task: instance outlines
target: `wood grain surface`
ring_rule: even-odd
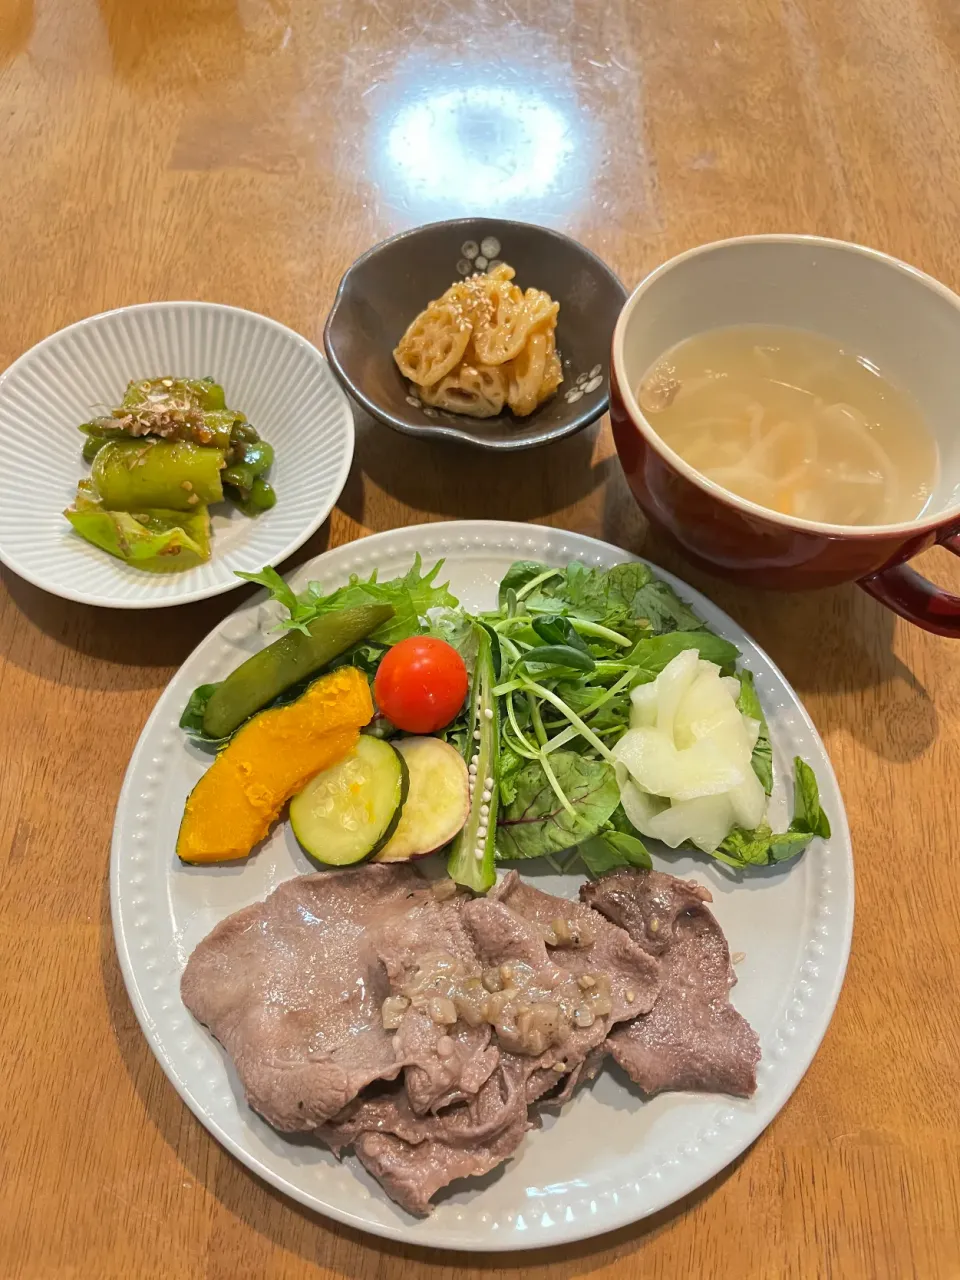
[[[109,838],[123,772],[144,720],[172,672],[241,594],[153,615],[103,611],[57,600],[4,573],[0,599],[0,1271],[3,1280],[342,1276],[355,1280],[523,1274],[531,1278],[960,1277],[960,1037],[958,820],[960,647],[902,625],[854,587],[803,597],[753,593],[694,573],[646,531],[621,478],[607,426],[509,464],[403,438],[361,419],[355,468],[332,517],[297,559],[378,529],[468,515],[539,521],[604,537],[678,572],[725,607],[769,650],[801,694],[828,745],[847,801],[858,867],[857,925],[847,981],[828,1037],[796,1094],[754,1148],[698,1195],[647,1222],[594,1242],[523,1258],[442,1256],[381,1244],[307,1213],[262,1185],[209,1138],[166,1081],[135,1025],[112,946],[107,883]],[[437,217],[479,211],[548,222],[582,238],[632,284],[661,259],[698,242],[740,232],[791,230],[850,237],[902,256],[958,287],[956,212],[960,205],[960,17],[948,0],[422,0],[4,0],[0,5],[1,365],[56,328],[101,309],[147,299],[203,297],[264,311],[318,342],[337,279],[356,255],[385,234]],[[958,590],[958,562],[932,552],[921,567]]]

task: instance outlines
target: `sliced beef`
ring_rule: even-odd
[[[530,1103],[562,1086],[551,1098],[552,1103],[568,1100],[579,1080],[593,1077],[602,1059],[604,1043],[612,1026],[646,1013],[654,1006],[660,987],[658,962],[621,930],[588,905],[547,894],[522,881],[517,872],[512,870],[491,891],[482,907],[488,920],[493,913],[493,901],[510,911],[513,931],[526,937],[526,948],[556,972],[572,973],[577,980],[599,971],[609,976],[612,1010],[586,1028],[575,1027],[561,1049],[544,1055],[534,1066],[528,1058],[526,1093]],[[546,947],[544,937],[553,937],[558,920],[566,923],[561,935],[577,944]],[[510,945],[516,952],[517,942],[509,944],[493,930],[485,945]],[[480,913],[481,903],[473,903],[468,921]]]
[[[618,873],[581,888],[582,902],[570,902],[533,889],[512,872],[484,899],[453,895],[449,882],[436,894],[410,866],[369,864],[362,868],[300,877],[218,925],[191,956],[180,984],[184,1003],[230,1052],[250,1105],[281,1131],[313,1131],[338,1154],[350,1146],[391,1197],[411,1213],[425,1214],[435,1193],[455,1180],[483,1175],[514,1154],[542,1104],[563,1104],[609,1052],[644,1090],[702,1089],[749,1095],[755,1087],[757,1038],[728,1002],[733,976],[726,942],[699,886],[657,873]]]
[[[401,1090],[356,1103],[319,1133],[337,1153],[351,1145],[361,1162],[395,1201],[412,1214],[425,1215],[432,1210],[431,1200],[437,1192],[455,1180],[484,1175],[515,1153],[530,1125],[521,1076],[509,1060],[502,1062],[473,1098],[438,1115],[422,1116],[414,1113]]]
[[[398,1060],[405,1065],[405,1087],[412,1109],[419,1114],[438,1110],[473,1097],[496,1068],[499,1060],[499,1049],[491,1043],[492,1030],[488,1024],[473,1029],[459,1021],[454,1027],[438,1027],[427,1014],[411,1008],[405,1013],[395,1036],[394,1047]]]
[[[485,1024],[474,1029],[459,1022],[455,1028],[437,1024],[426,1012],[410,1007],[404,1014],[394,1037],[394,1051],[398,1062],[404,1066],[406,1090],[414,1112],[424,1113],[474,1095],[496,1067],[499,1054],[490,1044],[491,1028]],[[473,942],[463,923],[464,896],[439,900],[431,895],[417,902],[403,915],[390,917],[371,934],[371,944],[380,958],[393,992],[400,992],[423,963],[436,955],[453,958],[469,973],[479,977],[480,969]]]
[[[736,980],[723,931],[705,904],[712,899],[707,889],[660,872],[619,872],[581,887],[581,898],[627,932],[633,940],[659,960],[662,990],[650,1013],[627,1026],[614,1029],[607,1042],[610,1054],[648,1095],[667,1090],[690,1090],[750,1096],[756,1089],[756,1069],[760,1056],[758,1037],[743,1017],[730,1004],[729,993]]]
[[[359,1091],[377,1079],[395,1077],[399,1071],[393,1038],[382,1027],[381,1005],[389,990],[388,980],[371,941],[371,933],[432,895],[421,876],[406,865],[370,865],[362,868],[297,877],[280,885],[265,901],[243,909],[221,922],[194,950],[181,979],[183,1004],[212,1032],[232,1058],[249,1104],[278,1130],[308,1131],[342,1110]]]
[[[646,949],[632,940],[625,932],[587,904],[560,898],[543,892],[523,881],[516,871],[510,871],[490,893],[487,900],[496,900],[536,927],[541,937],[549,936],[557,919],[566,921],[569,935],[578,940],[578,945],[551,945],[546,951],[554,964],[572,972],[577,978],[596,971],[609,975],[614,1007],[608,1019],[608,1025],[634,1018],[649,1011],[656,1001],[660,988],[659,966]]]
[[[531,1124],[528,1107],[545,1094],[557,1105],[568,1098],[579,1078],[596,1072],[611,1025],[651,1009],[659,988],[657,961],[591,908],[526,888],[513,873],[486,899],[421,902],[402,917],[388,920],[375,941],[395,992],[436,955],[455,956],[467,972],[478,974],[503,965],[527,966],[527,994],[535,1001],[599,970],[610,978],[612,1010],[583,1027],[574,1026],[559,1044],[538,1055],[507,1051],[511,1031],[501,1025],[500,1046],[488,1043],[489,1029],[458,1025],[439,1031],[419,1010],[408,1009],[396,1033],[397,1059],[408,1063],[402,1088],[355,1102],[319,1132],[336,1152],[352,1146],[361,1162],[410,1213],[428,1213],[432,1196],[454,1180],[486,1174],[513,1153]],[[547,948],[544,936],[561,916],[569,925],[563,936],[579,938],[583,946]],[[456,1081],[455,1092],[437,1097],[444,1070]]]

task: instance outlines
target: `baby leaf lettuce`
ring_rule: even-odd
[[[549,566],[536,561],[516,561],[510,568],[500,584],[498,604],[501,611],[506,611],[510,595],[517,596],[526,589],[529,591],[535,579],[549,574],[550,570]]]
[[[738,673],[741,686],[741,691],[737,703],[738,710],[743,714],[759,722],[760,730],[751,758],[751,764],[767,795],[771,794],[773,782],[773,759],[768,724],[756,691],[753,674],[744,670]]]
[[[568,849],[600,830],[620,804],[619,788],[613,768],[604,761],[586,758],[572,752],[556,751],[549,758],[549,764],[574,813],[562,804],[540,761],[532,759],[512,774],[510,789],[512,796],[500,812],[497,829],[497,860],[523,859],[550,855]]]
[[[641,674],[634,683],[641,683],[652,680],[682,651],[693,648],[697,649],[702,660],[715,663],[726,673],[731,672],[740,655],[736,646],[706,630],[702,629],[695,631],[675,631],[639,639],[621,660],[635,666]]]
[[[598,878],[621,867],[630,867],[640,869],[652,869],[652,860],[641,840],[637,837],[614,830],[601,832],[581,842],[578,849],[579,855],[591,877]]]
[[[518,561],[511,567],[500,586],[500,609],[505,609],[510,592],[529,612],[561,611],[584,620],[597,622],[609,627],[627,626],[654,634],[661,634],[678,630],[691,631],[703,628],[704,624],[691,607],[681,600],[669,585],[655,577],[648,566],[640,562],[620,564],[609,569],[592,568],[574,561],[563,572],[533,561]]]
[[[409,571],[401,577],[379,582],[377,570],[366,581],[353,574],[345,586],[328,593],[317,583],[312,583],[299,595],[295,595],[274,569],[266,568],[258,573],[238,573],[239,577],[264,587],[289,613],[289,618],[280,622],[280,629],[305,629],[308,623],[329,612],[366,603],[386,603],[393,607],[394,615],[368,638],[386,647],[422,632],[430,610],[455,608],[459,601],[449,592],[448,584],[435,585],[444,561],[439,561],[424,575],[421,557],[417,554]]]
[[[203,750],[218,751],[230,738],[215,739],[208,736],[203,730],[203,715],[211,696],[218,687],[218,683],[200,685],[192,693],[179,720],[179,725]]]
[[[797,756],[795,764],[794,818],[789,831],[809,834],[827,838],[831,837],[831,827],[828,819],[820,804],[818,787],[815,775],[811,767]]]
[[[794,817],[785,833],[774,833],[766,823],[748,832],[736,827],[725,839],[714,854],[718,859],[734,867],[773,865],[791,859],[803,851],[814,837],[830,838],[831,829],[828,817],[820,805],[818,788],[813,769],[799,757],[794,759]]]
[[[559,644],[555,645],[543,645],[531,649],[520,657],[515,668],[545,665],[579,671],[583,673],[592,673],[595,669],[596,663],[588,651],[568,645]]]

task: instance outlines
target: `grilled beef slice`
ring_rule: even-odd
[[[712,895],[698,884],[654,871],[618,872],[581,887],[581,899],[598,910],[659,961],[662,989],[650,1013],[612,1032],[607,1042],[610,1054],[646,1094],[670,1090],[689,1090],[751,1096],[756,1088],[756,1070],[760,1055],[758,1036],[730,1003],[729,993],[736,980],[723,931],[706,905]]]
[[[499,1055],[496,1047],[491,1045],[491,1028],[487,1024],[474,1028],[459,1021],[453,1029],[435,1023],[426,1012],[412,1007],[405,1012],[394,1036],[394,1055],[404,1067],[407,1097],[414,1112],[422,1114],[473,1096],[496,1068]],[[439,901],[430,893],[417,900],[405,914],[392,916],[371,932],[371,943],[384,967],[392,992],[399,993],[424,960],[439,952],[460,962],[469,972],[480,972],[473,942],[462,920],[466,898],[458,896]]]
[[[247,907],[222,921],[193,951],[181,979],[181,996],[186,1007],[220,1042],[232,1058],[249,1104],[279,1131],[309,1131],[340,1111],[364,1088],[375,1080],[394,1078],[400,1070],[392,1036],[382,1029],[381,1006],[391,987],[371,941],[371,931],[431,895],[422,877],[407,865],[375,865],[303,876],[284,882],[262,902]]]
[[[437,897],[410,866],[368,864],[362,868],[298,877],[218,925],[193,953],[181,980],[184,1003],[230,1052],[250,1105],[279,1130],[312,1130],[338,1154],[349,1147],[393,1199],[414,1215],[430,1212],[432,1196],[454,1180],[485,1174],[512,1155],[536,1120],[538,1099],[563,1103],[609,1052],[647,1093],[672,1088],[752,1093],[758,1052],[756,1036],[728,1002],[733,976],[724,935],[706,906],[708,891],[660,873],[618,873],[582,888],[579,904],[540,892],[511,872],[485,898]],[[538,1055],[517,1052],[504,1025],[501,1039],[488,1025],[438,1024],[424,1009],[406,1008],[394,1033],[383,1030],[383,999],[401,993],[438,954],[455,959],[469,975],[520,962],[543,998],[560,985],[602,973],[610,984],[610,1009]]]

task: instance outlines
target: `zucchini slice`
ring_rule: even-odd
[[[469,786],[467,766],[459,752],[451,745],[433,737],[412,737],[396,741],[394,745],[405,761],[409,772],[409,789],[396,830],[386,844],[376,855],[376,860],[387,862],[402,861],[431,853],[441,848],[454,838],[464,825],[469,812]]]
[[[377,851],[391,836],[398,824],[408,790],[408,771],[403,757],[387,741],[363,734],[354,749],[334,766],[316,775],[290,803],[290,819],[296,839],[312,858],[323,865],[344,866],[359,862]]]

